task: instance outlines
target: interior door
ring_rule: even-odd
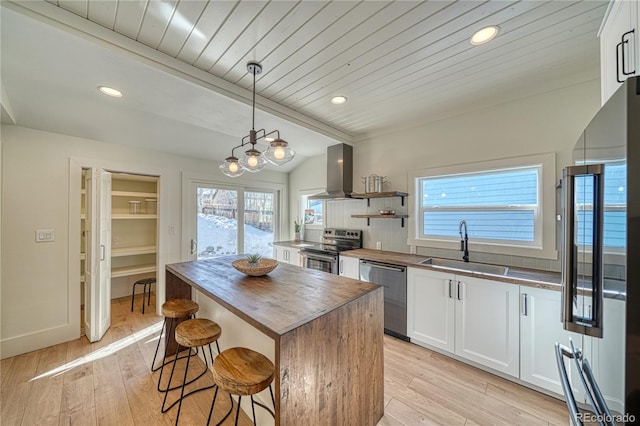
[[[85,266],[85,332],[89,341],[93,342],[98,341],[103,337],[110,325],[111,273],[111,174],[102,170],[93,168],[87,170],[85,177],[86,199],[86,211],[85,230],[86,240],[85,251],[86,255]]]

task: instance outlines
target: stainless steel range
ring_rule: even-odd
[[[331,273],[338,274],[339,256],[340,252],[347,250],[362,248],[362,230],[356,230],[329,228],[325,228],[323,234],[322,243],[315,245],[302,248],[300,252],[303,259],[303,266],[307,268],[319,270]]]

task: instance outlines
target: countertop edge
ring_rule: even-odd
[[[341,256],[365,259],[384,262],[440,272],[450,273],[458,275],[503,282],[532,287],[557,291],[561,290],[560,274],[549,271],[541,271],[516,267],[509,267],[509,272],[505,276],[459,270],[443,271],[443,269],[421,264],[419,262],[435,256],[428,256],[368,249],[357,249],[339,253]],[[532,278],[524,278],[516,274],[523,274],[530,275]],[[546,280],[543,278],[553,276],[554,281]]]
[[[290,240],[288,241],[283,241],[275,242],[271,243],[275,246],[278,246],[291,248],[299,250],[299,249],[310,246],[319,244],[321,243],[303,240],[299,241]]]

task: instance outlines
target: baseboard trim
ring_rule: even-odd
[[[18,355],[58,344],[77,339],[80,337],[80,333],[79,324],[67,324],[23,335],[0,340],[0,359],[2,359]]]

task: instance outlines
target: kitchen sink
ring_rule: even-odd
[[[454,260],[444,259],[429,258],[420,262],[420,264],[427,265],[437,268],[474,272],[482,274],[499,275],[506,275],[508,272],[508,267],[498,265],[494,265],[470,262],[466,262]]]

